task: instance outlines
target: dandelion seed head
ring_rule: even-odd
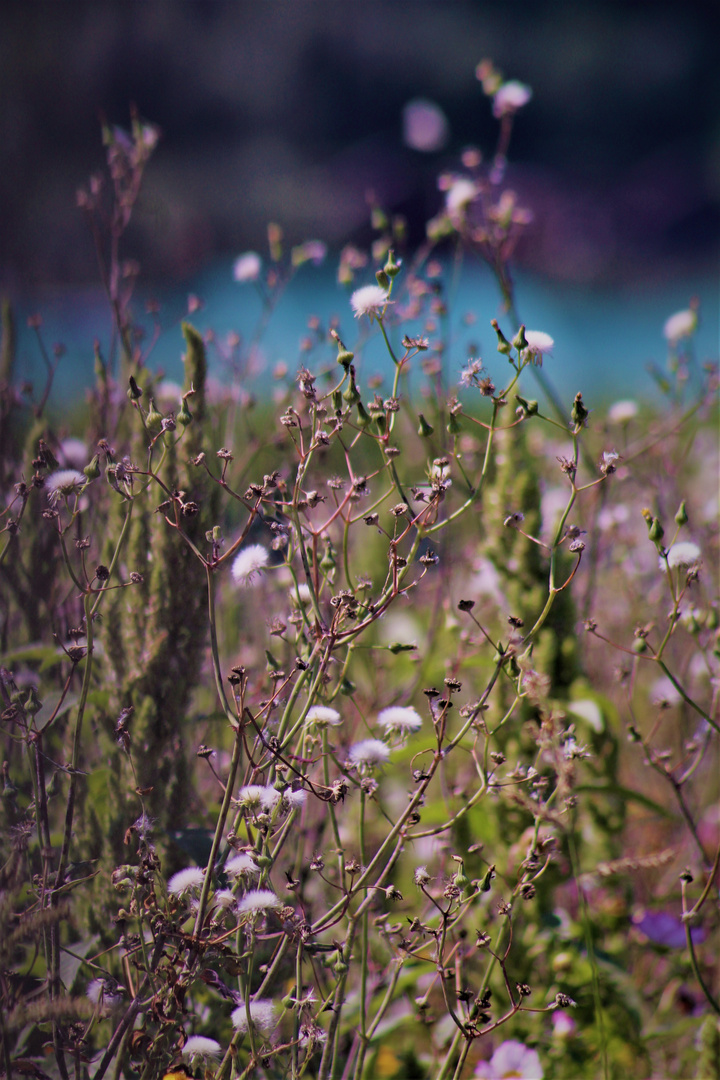
[[[238,904],[238,913],[242,915],[245,914],[259,914],[276,908],[281,906],[281,902],[275,894],[269,890],[258,889],[248,891]]]
[[[58,502],[61,497],[67,497],[78,493],[87,482],[87,476],[75,469],[65,469],[56,471],[48,476],[45,481],[45,487],[49,500],[53,505]]]
[[[269,552],[261,545],[250,545],[238,553],[232,564],[231,573],[236,584],[243,587],[251,585],[258,574],[269,565]]]
[[[92,1004],[102,1009],[109,1010],[121,1004],[124,996],[115,982],[102,978],[92,980],[86,990],[86,996]]]
[[[318,727],[338,726],[341,722],[341,717],[338,711],[328,706],[315,705],[317,706],[311,706],[307,713],[306,720],[310,723]]]
[[[233,906],[235,902],[235,897],[230,889],[221,889],[216,891],[213,897],[213,901],[216,906],[222,908],[228,908]]]
[[[674,544],[668,549],[667,556],[667,563],[672,568],[688,568],[694,566],[699,562],[701,555],[701,550],[694,542],[688,541],[681,541]],[[660,568],[664,570],[664,562],[661,558],[660,563]]]
[[[201,889],[204,881],[204,870],[198,867],[189,867],[174,874],[168,882],[167,889],[170,895],[180,896],[188,892],[195,891]]]
[[[419,730],[422,725],[422,719],[413,707],[394,706],[381,710],[378,716],[378,722],[387,734],[395,733],[401,735],[407,735]]]
[[[381,316],[388,304],[393,302],[388,299],[388,293],[378,285],[367,285],[354,291],[349,301],[357,319],[365,314],[371,319]]]
[[[500,118],[505,115],[514,113],[528,103],[532,97],[532,88],[516,80],[510,80],[502,85],[493,97],[493,113],[496,118]]]
[[[271,812],[281,798],[280,792],[271,785],[248,785],[240,788],[236,801],[239,806],[255,811],[266,812]]]
[[[252,1024],[263,1034],[269,1035],[275,1027],[276,1021],[276,1007],[272,1000],[266,999],[260,999],[249,1003],[249,1011]],[[246,1033],[248,1029],[248,1011],[244,1003],[231,1013],[231,1022],[236,1031]]]
[[[188,1038],[182,1051],[182,1056],[187,1059],[196,1058],[211,1059],[219,1057],[222,1049],[220,1043],[213,1039],[208,1037],[195,1035]]]
[[[304,805],[307,799],[307,793],[304,789],[293,790],[289,787],[283,794],[283,799],[291,809],[299,809]]]
[[[537,366],[542,366],[543,356],[551,355],[555,344],[554,339],[546,332],[534,330],[525,330],[525,336],[527,346],[523,353]]]
[[[675,345],[682,339],[692,336],[696,329],[698,324],[697,312],[691,308],[677,312],[667,319],[664,325],[663,332],[664,336],[670,345]]]
[[[225,863],[224,870],[227,876],[233,879],[243,876],[250,876],[259,874],[260,869],[250,855],[245,853],[239,853],[231,858]]]
[[[391,752],[385,743],[377,739],[367,739],[353,745],[349,752],[349,761],[358,768],[370,768],[376,765],[387,763]]]

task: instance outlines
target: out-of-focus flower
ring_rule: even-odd
[[[355,744],[350,748],[349,755],[350,762],[358,768],[371,768],[376,765],[383,764],[389,760],[390,751],[385,743],[377,739],[368,739]]]
[[[59,447],[59,454],[62,464],[70,468],[82,471],[90,458],[86,444],[80,438],[69,437],[62,440]]]
[[[435,103],[426,99],[418,98],[407,103],[403,109],[403,140],[406,145],[413,149],[423,152],[431,152],[443,149],[449,137],[449,125],[443,110]]]
[[[250,855],[246,853],[239,853],[231,858],[225,863],[224,870],[227,876],[233,879],[242,876],[250,876],[259,874],[260,869]]]
[[[541,367],[544,355],[551,355],[555,343],[553,338],[548,334],[542,331],[532,330],[525,330],[525,338],[528,344],[523,354],[534,364]]]
[[[697,311],[691,308],[674,313],[665,323],[663,330],[664,336],[670,345],[676,345],[679,340],[692,336],[696,329],[698,324],[698,320]]]
[[[670,948],[684,948],[686,944],[686,936],[684,926],[680,919],[667,912],[642,910],[633,915],[633,923],[651,942]],[[705,937],[705,930],[701,927],[691,927],[691,938],[694,943],[701,943]]]
[[[170,879],[167,886],[168,892],[171,895],[179,896],[191,891],[196,891],[202,888],[204,877],[204,870],[198,867],[189,867],[173,875]]]
[[[241,586],[248,586],[252,584],[255,576],[269,565],[269,552],[261,545],[251,545],[238,553],[233,562],[231,571],[234,581]]]
[[[49,475],[45,481],[45,488],[50,502],[54,505],[63,497],[68,497],[78,493],[83,488],[87,481],[87,477],[81,472],[74,469],[67,469],[57,471]]]
[[[209,1059],[218,1058],[221,1052],[221,1045],[215,1040],[208,1037],[195,1035],[188,1038],[182,1051],[182,1056],[189,1060],[194,1058]]]
[[[697,544],[690,541],[681,541],[674,544],[668,549],[667,556],[667,563],[672,568],[688,568],[695,565],[699,562],[701,555],[701,551]],[[660,569],[665,569],[664,560],[660,559]]]
[[[516,80],[510,80],[502,85],[493,97],[493,113],[496,118],[500,118],[505,115],[512,114],[529,102],[532,97],[532,88]]]
[[[233,906],[235,902],[235,897],[233,893],[230,889],[220,889],[215,892],[213,896],[213,903],[220,908],[228,908]]]
[[[382,316],[387,305],[393,302],[388,299],[388,293],[378,285],[368,285],[354,291],[351,297],[350,302],[356,318],[366,315],[371,319]]]
[[[236,259],[233,265],[233,276],[236,281],[241,282],[248,282],[257,280],[260,274],[262,266],[262,261],[260,256],[256,252],[250,251],[243,254]]]
[[[566,1038],[574,1034],[576,1027],[576,1022],[569,1013],[563,1010],[556,1010],[551,1015],[551,1020],[553,1027],[553,1033],[556,1038]]]
[[[668,677],[662,676],[653,683],[650,692],[650,699],[653,704],[660,707],[668,708],[680,704],[682,698],[676,687]]]
[[[638,406],[636,402],[631,400],[623,400],[615,402],[609,409],[607,416],[608,422],[616,424],[626,424],[638,414]]]
[[[383,709],[378,716],[378,722],[387,734],[395,734],[406,736],[420,729],[422,722],[421,718],[413,707],[406,707],[396,706]]]
[[[338,711],[328,706],[315,705],[310,707],[306,716],[307,722],[319,727],[338,726],[341,722],[341,717]]]
[[[248,892],[240,901],[238,905],[238,914],[259,914],[279,907],[281,903],[277,896],[269,890],[259,889],[255,889]]]
[[[527,1047],[519,1041],[513,1040],[506,1040],[496,1049],[489,1062],[483,1061],[479,1062],[475,1070],[475,1076],[487,1080],[508,1080],[508,1078],[520,1078],[520,1080],[542,1080],[544,1073],[537,1052]]]
[[[93,1005],[97,1006],[99,1010],[105,1012],[121,1004],[123,1000],[123,994],[120,987],[112,980],[101,978],[93,980],[88,986],[86,990],[86,996]]]
[[[477,188],[474,181],[465,177],[458,177],[453,180],[446,193],[446,198],[445,202],[448,215],[454,220],[463,215],[468,205],[473,202],[477,194]]]
[[[260,999],[249,1003],[250,1018],[252,1025],[265,1035],[269,1035],[275,1027],[276,1019],[276,1007],[272,1000],[266,999]],[[248,1031],[248,1010],[244,1003],[231,1013],[231,1022],[237,1031],[244,1033]]]
[[[293,248],[291,254],[292,265],[297,267],[308,261],[312,262],[313,266],[320,266],[323,262],[327,254],[327,245],[323,242],[318,240],[304,241],[304,243]]]

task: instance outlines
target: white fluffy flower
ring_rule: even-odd
[[[305,803],[307,799],[307,792],[302,788],[295,790],[288,788],[283,793],[283,799],[284,801],[290,809],[300,809]]]
[[[171,877],[167,885],[168,893],[172,895],[179,896],[187,892],[199,890],[202,887],[204,878],[204,870],[198,867],[190,867],[178,872]]]
[[[422,724],[422,719],[413,707],[394,706],[383,709],[378,716],[378,721],[388,735],[394,733],[404,736],[418,731]]]
[[[349,754],[350,763],[359,768],[370,768],[376,765],[383,764],[389,760],[390,752],[385,743],[377,739],[367,739],[353,745],[350,749]]]
[[[276,908],[281,906],[281,902],[274,893],[269,890],[261,889],[255,889],[248,892],[241,900],[238,905],[238,912],[240,915],[247,914],[259,914]]]
[[[388,299],[388,293],[378,285],[367,285],[353,292],[350,302],[356,318],[367,315],[372,321],[373,317],[380,317],[388,304],[393,302]]]
[[[86,989],[86,995],[90,1002],[104,1012],[122,1004],[123,996],[121,990],[115,982],[103,978],[93,979]]]
[[[464,212],[467,207],[475,198],[477,194],[476,184],[470,179],[465,177],[457,177],[451,184],[447,191],[445,200],[446,210],[450,217],[455,219]]]
[[[182,1051],[182,1057],[189,1059],[196,1058],[209,1059],[219,1057],[222,1049],[220,1043],[213,1039],[208,1037],[195,1035],[188,1038]]]
[[[276,1021],[276,1006],[270,999],[260,999],[249,1003],[250,1018],[252,1025],[265,1035],[269,1035],[275,1027]],[[244,1004],[234,1010],[231,1015],[232,1026],[239,1032],[246,1033],[248,1029],[248,1010]]]
[[[76,469],[66,469],[57,471],[49,475],[45,481],[45,488],[48,494],[49,501],[54,504],[62,497],[68,497],[79,492],[87,481],[87,477]]]
[[[310,707],[306,716],[306,720],[317,727],[338,726],[341,722],[341,717],[338,711],[328,706],[315,705]]]
[[[249,545],[238,553],[233,562],[231,571],[234,581],[241,586],[248,586],[252,584],[254,577],[269,565],[269,552],[261,545]]]
[[[698,323],[697,312],[691,308],[677,312],[667,319],[664,325],[663,332],[664,336],[670,345],[675,345],[681,339],[692,336],[696,329]]]
[[[239,853],[231,858],[225,863],[224,870],[227,876],[233,879],[242,876],[259,874],[260,869],[250,855],[245,853]]]
[[[239,806],[258,812],[271,812],[281,798],[280,792],[271,785],[247,785],[240,789],[236,800]]]
[[[516,80],[510,80],[502,85],[493,98],[493,113],[496,118],[500,118],[505,115],[513,113],[528,103],[532,97],[532,88]]]
[[[701,551],[697,544],[690,541],[681,541],[674,544],[668,549],[667,556],[667,563],[672,568],[688,568],[695,565],[699,562],[701,555]],[[660,568],[664,570],[664,562],[661,558],[660,563]]]
[[[525,330],[525,338],[528,343],[524,353],[532,362],[538,366],[542,366],[543,357],[546,355],[551,355],[555,344],[554,339],[548,334],[542,331],[532,330]]]
[[[235,897],[233,893],[230,889],[220,889],[215,892],[213,898],[213,903],[220,908],[228,908],[233,906],[235,902]]]
[[[407,103],[403,109],[403,139],[406,145],[421,152],[431,152],[439,150],[446,144],[449,134],[449,124],[443,111],[436,103],[426,99],[418,98]]]
[[[631,400],[621,400],[613,404],[608,411],[607,419],[609,423],[622,424],[627,423],[635,417],[638,413],[638,406],[636,402]]]
[[[261,256],[251,250],[237,257],[233,265],[233,276],[236,281],[241,282],[248,282],[257,280],[260,274],[262,266]]]
[[[522,1080],[542,1080],[544,1074],[539,1057],[536,1051],[515,1040],[508,1040],[500,1044],[493,1054],[489,1062],[481,1061],[476,1067],[474,1076],[485,1080],[501,1080],[512,1077]]]

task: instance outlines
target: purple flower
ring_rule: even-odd
[[[651,941],[659,945],[671,948],[684,948],[686,944],[686,937],[684,925],[680,919],[664,911],[650,911],[642,910],[633,917],[633,922],[636,928]],[[702,927],[693,927],[690,932],[693,943],[699,943],[703,941],[706,935]]]
[[[489,1062],[480,1061],[476,1067],[475,1076],[484,1080],[506,1080],[506,1078],[520,1078],[520,1080],[542,1080],[544,1073],[537,1052],[527,1047],[522,1043],[514,1040],[509,1040],[502,1043],[494,1052]]]

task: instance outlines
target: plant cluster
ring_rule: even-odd
[[[669,319],[660,408],[620,400],[605,410],[551,388],[552,337],[519,323],[508,261],[528,216],[504,183],[513,118],[531,94],[484,62],[477,73],[501,126],[498,148],[486,168],[478,150],[465,152],[462,174],[440,178],[446,201],[420,253],[400,259],[404,226],[374,206],[372,250],[343,249],[338,277],[350,290],[345,315],[331,326],[311,318],[294,380],[282,370],[252,398],[249,371],[258,334],[232,342],[233,386],[217,388],[208,375],[208,351],[219,344],[185,322],[185,386],[170,387],[147,363],[160,322],[148,342],[131,304],[136,268],[120,259],[120,247],[158,132],[135,118],[130,134],[106,129],[111,189],[96,177],[79,199],[92,224],[116,330],[106,358],[96,345],[96,381],[76,430],[48,404],[55,356],[39,401],[14,384],[12,311],[3,312],[0,548],[3,774],[0,951],[2,1066],[6,1076],[68,1077],[347,1078],[719,1076],[718,895],[718,644],[716,456],[713,433],[718,368],[694,359],[695,306]],[[448,334],[452,293],[437,246],[480,254],[498,279],[505,307],[469,357]],[[285,252],[281,229],[269,227],[269,258],[246,252],[234,266],[238,284],[261,291],[263,326],[293,272],[326,254],[316,240]],[[360,285],[356,275],[375,263],[375,283]]]

